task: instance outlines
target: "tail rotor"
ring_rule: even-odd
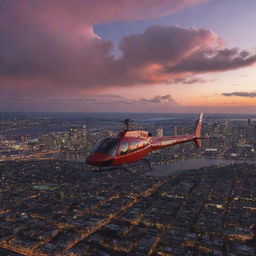
[[[194,134],[194,138],[193,140],[196,146],[196,147],[200,148],[201,146],[201,139],[204,139],[201,136],[202,121],[203,119],[203,113],[201,113],[197,121],[197,123]]]

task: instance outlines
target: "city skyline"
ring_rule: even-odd
[[[1,18],[0,29],[2,36],[0,47],[0,111],[21,111],[116,112],[190,112],[255,113],[256,107],[255,74],[256,52],[255,44],[256,34],[252,32],[256,19],[255,12],[256,4],[255,0],[228,0],[224,2],[217,0],[185,0],[117,1],[113,0],[83,1],[31,1],[23,2],[14,0],[0,2],[0,14]]]

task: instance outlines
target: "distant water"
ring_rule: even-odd
[[[148,172],[149,175],[156,176],[167,176],[177,171],[189,170],[202,168],[203,167],[207,167],[216,165],[221,166],[229,165],[239,163],[243,163],[256,164],[256,161],[242,160],[236,160],[218,159],[196,158],[192,159],[191,159],[179,161],[169,164],[167,164],[152,166],[152,171]],[[76,162],[85,162],[85,158],[86,158],[85,154],[77,153],[65,152],[61,152],[63,153],[57,153],[54,157],[55,159]]]
[[[152,171],[147,174],[154,176],[167,176],[177,171],[189,170],[202,168],[203,167],[207,167],[215,165],[223,166],[228,165],[240,163],[247,163],[256,164],[256,161],[236,160],[216,159],[196,158],[195,159],[191,159],[180,161],[175,162],[171,164],[153,166],[153,171]]]
[[[163,121],[174,120],[178,118],[176,117],[170,117],[165,116],[161,117],[155,117],[144,119],[139,120],[142,122],[152,122]]]

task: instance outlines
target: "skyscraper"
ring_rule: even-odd
[[[156,136],[158,137],[162,137],[164,133],[163,130],[163,128],[158,128],[156,131]]]

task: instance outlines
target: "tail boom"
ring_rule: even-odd
[[[194,133],[189,135],[170,136],[164,137],[152,137],[152,150],[156,150],[167,147],[172,146],[178,144],[185,143],[193,140],[197,148],[201,146],[201,130],[202,124],[203,114],[200,114],[197,123]]]

